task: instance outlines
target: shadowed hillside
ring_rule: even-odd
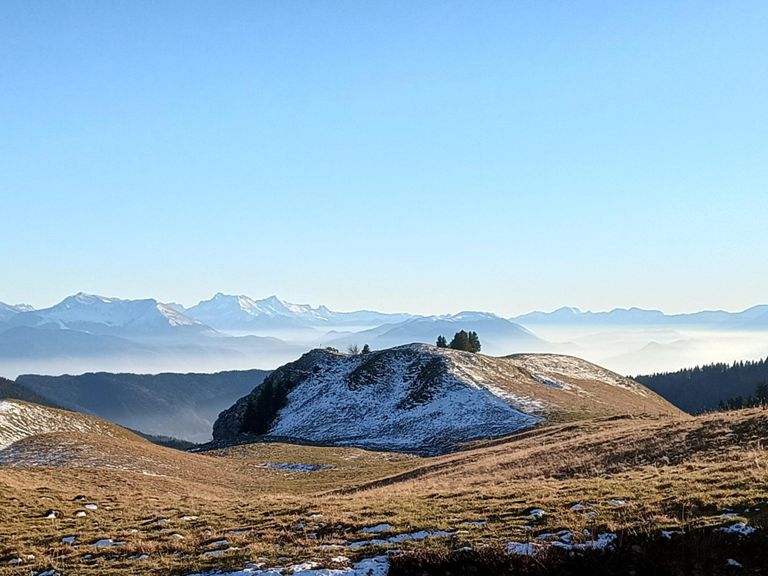
[[[77,376],[50,376],[24,375],[17,378],[17,385],[58,406],[99,416],[129,428],[153,435],[174,437],[194,442],[210,441],[213,423],[220,412],[232,404],[235,400],[259,385],[269,371],[250,370],[203,374],[191,373],[185,374],[165,373],[154,375],[99,373],[89,373]]]

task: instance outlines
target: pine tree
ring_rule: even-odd
[[[439,335],[436,342],[436,346],[440,348],[446,348],[448,345],[446,338],[442,335]]]
[[[469,351],[473,353],[478,353],[481,349],[481,344],[478,335],[474,330],[468,333]]]
[[[462,330],[455,334],[449,346],[451,348],[456,350],[469,351],[469,336],[467,332]]]
[[[363,354],[367,354],[371,352],[371,350],[368,344],[365,344],[362,349],[361,353]]]

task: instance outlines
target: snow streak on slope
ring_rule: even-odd
[[[513,391],[509,388],[499,384],[509,377],[509,373],[515,367],[499,363],[499,359],[480,355],[447,355],[446,359],[450,372],[463,381],[469,382],[472,386],[485,388],[504,400],[517,409],[529,413],[543,412],[546,407],[545,403],[531,394],[524,394]]]
[[[511,362],[528,370],[540,381],[549,382],[567,389],[579,389],[577,384],[563,381],[563,376],[569,379],[597,381],[626,390],[643,397],[648,397],[648,390],[643,386],[632,380],[584,360],[569,356],[549,354],[517,354],[506,358]]]
[[[0,400],[0,449],[5,448],[17,441],[30,436],[55,432],[79,432],[100,433],[115,436],[114,428],[94,418],[67,411],[54,409],[21,401]]]

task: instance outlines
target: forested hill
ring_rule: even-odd
[[[0,399],[13,399],[26,401],[55,408],[61,407],[50,399],[8,379],[0,377]]]
[[[697,413],[717,409],[720,405],[738,397],[747,398],[754,396],[759,386],[768,382],[768,357],[758,361],[735,362],[732,364],[718,363],[672,372],[637,376],[633,378],[680,408],[690,413]]]

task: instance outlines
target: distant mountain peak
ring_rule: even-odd
[[[346,312],[336,312],[323,305],[315,307],[308,304],[297,304],[285,301],[275,295],[260,299],[254,299],[245,295],[234,296],[218,293],[208,300],[203,300],[185,311],[189,316],[218,329],[241,330],[294,329],[327,330],[334,325],[373,326],[401,321],[412,316],[405,314],[390,314],[368,311]]]
[[[172,306],[160,303],[154,299],[127,300],[79,292],[67,297],[56,305],[44,309],[20,312],[8,320],[17,326],[55,326],[94,333],[151,334],[182,326],[204,328],[200,323]]]
[[[106,304],[121,301],[116,298],[110,298],[98,295],[91,294],[83,292],[79,292],[75,294],[67,297],[59,304],[67,305],[75,303],[77,304],[88,305],[98,303],[102,303]]]
[[[487,319],[494,320],[498,319],[501,320],[501,317],[492,312],[473,311],[465,310],[452,315],[440,316],[439,318],[447,320],[455,321],[478,320]]]

